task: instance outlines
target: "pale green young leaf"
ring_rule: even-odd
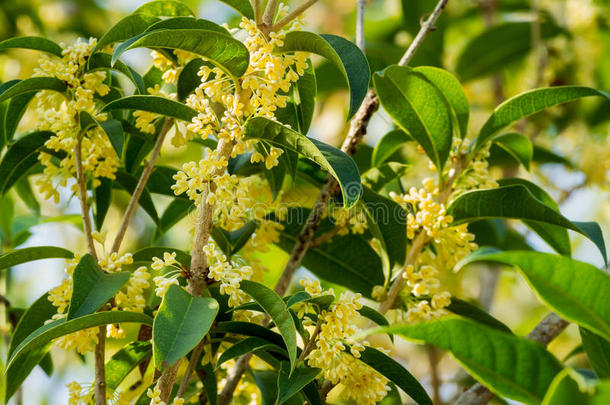
[[[598,335],[582,327],[579,329],[582,342],[582,345],[592,367],[599,379],[610,379],[610,342]]]
[[[253,21],[255,17],[251,2],[248,0],[219,0],[228,5],[238,12],[243,16]]]
[[[194,16],[194,13],[184,2],[176,0],[154,0],[146,3],[137,8],[133,13],[139,13],[146,14],[158,17],[190,16]]]

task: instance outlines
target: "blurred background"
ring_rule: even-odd
[[[446,10],[411,65],[437,65],[451,71],[463,82],[473,111],[469,130],[474,136],[493,108],[503,100],[528,89],[549,85],[580,84],[610,92],[610,0],[450,0]],[[528,173],[501,150],[492,150],[491,160],[495,177],[517,174],[544,187],[560,203],[562,214],[576,221],[599,221],[607,241],[610,237],[610,101],[586,100],[542,112],[515,127],[535,142],[535,164]],[[0,0],[0,41],[14,36],[44,35],[58,42],[70,43],[79,37],[99,37],[113,24],[144,2],[139,0]],[[85,241],[78,227],[78,201],[65,189],[58,205],[45,200],[35,190],[33,195],[10,194],[0,201],[0,234],[4,250],[28,246],[55,245],[84,253]],[[513,270],[470,269],[443,277],[451,292],[460,297],[478,301],[518,334],[524,335],[548,312]],[[434,7],[435,0],[369,0],[366,11],[366,52],[373,72],[398,61],[419,27],[420,19]],[[85,384],[93,379],[92,355],[82,357],[53,348],[55,373],[51,379],[38,366],[26,381],[23,390],[23,404],[60,404],[68,402],[66,384],[74,380]],[[317,63],[317,72],[327,72],[318,82],[318,92],[322,94],[309,135],[338,146],[346,132],[347,93],[338,72],[329,64]],[[0,281],[0,293],[8,299],[12,308],[24,308],[63,279],[63,260],[45,260],[12,268]],[[442,380],[439,395],[447,404],[467,381],[450,357],[398,340],[391,352],[432,390],[431,369],[436,363],[436,375]],[[306,29],[354,38],[356,0],[320,0],[305,16]],[[25,50],[11,50],[0,53],[0,81],[27,78],[37,65],[38,52]],[[185,0],[199,17],[235,26],[239,18],[230,8],[217,0]],[[155,226],[145,212],[139,211],[126,241],[130,252],[149,242]],[[268,271],[259,276],[270,285],[275,282],[288,256],[280,248],[259,254]],[[188,217],[155,243],[188,250],[192,218]],[[420,155],[408,147],[402,153],[404,160],[416,166],[401,180],[406,190],[430,174]],[[573,325],[549,347],[561,359],[579,345],[578,331]],[[575,258],[600,266],[601,258],[591,243],[571,233]],[[365,141],[370,147],[391,128],[391,120],[381,111],[373,120]],[[105,226],[112,235],[130,196],[117,191]],[[167,145],[160,163],[176,167],[197,154]],[[146,50],[133,50],[123,55],[123,60],[143,74],[152,61]],[[288,191],[288,196],[301,204],[311,204],[317,193],[295,183]],[[523,235],[525,241],[539,250],[551,251],[544,243],[518,224],[509,224]],[[29,110],[17,134],[31,129],[35,119]],[[586,366],[586,359],[577,353],[568,361],[574,366]],[[170,199],[155,195],[157,207],[166,207]],[[365,159],[372,148],[363,145],[358,158]],[[300,2],[296,0],[288,2],[291,7]],[[301,268],[299,276],[309,273]]]

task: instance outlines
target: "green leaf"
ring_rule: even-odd
[[[189,17],[175,17],[159,21],[146,29],[146,32],[163,29],[200,29],[214,31],[230,36],[230,32],[225,28],[213,22],[208,20]]]
[[[295,369],[297,356],[296,327],[292,318],[289,313],[285,303],[279,295],[262,284],[247,280],[243,280],[240,284],[240,289],[247,293],[250,297],[264,309],[278,329],[286,345],[291,365],[291,371]]]
[[[106,46],[118,42],[122,42],[138,35],[145,31],[150,26],[160,20],[154,16],[147,13],[135,13],[125,17],[118,22],[103,35],[98,41],[95,49],[101,49]]]
[[[286,34],[284,41],[284,45],[275,51],[283,53],[303,51],[313,53],[321,56],[325,58],[339,69],[348,84],[350,92],[350,105],[348,117],[353,116],[360,106],[368,90],[370,75],[370,70],[366,58],[360,49],[353,43],[339,36],[325,34],[321,36],[311,32],[303,31],[293,31]]]
[[[113,64],[111,55],[104,53],[96,53],[91,55],[88,61],[88,71],[92,71],[100,69],[109,69],[114,70],[123,74],[136,86],[136,89],[139,94],[147,94],[147,90],[144,84],[142,76],[134,70],[119,60]]]
[[[509,64],[527,55],[532,48],[532,22],[507,22],[492,27],[470,40],[458,57],[456,71],[463,82],[499,71]],[[557,26],[549,20],[540,24],[541,40],[551,38],[560,32]]]
[[[74,270],[73,277],[73,289],[67,319],[69,320],[93,313],[102,307],[130,279],[130,272],[113,273],[111,274],[104,273],[95,260],[90,254],[86,254],[80,261]]]
[[[472,320],[503,332],[512,333],[511,329],[503,323],[479,307],[467,301],[465,301],[455,297],[451,297],[451,303],[446,309],[453,313]]]
[[[34,302],[25,312],[20,319],[12,333],[10,343],[9,341],[8,356],[10,357],[21,342],[37,329],[45,324],[53,315],[57,313],[57,309],[50,301],[47,292]],[[8,400],[17,390],[32,370],[48,353],[49,344],[41,346],[37,349],[24,354],[17,367],[11,367],[6,370],[6,382],[7,390],[5,394],[5,399]]]
[[[208,401],[211,405],[217,405],[217,380],[214,368],[210,362],[202,367],[203,372],[205,377],[202,380],[207,397]]]
[[[248,353],[256,353],[258,351],[271,351],[282,354],[287,358],[288,354],[285,349],[264,339],[257,337],[248,337],[234,344],[224,351],[218,359],[215,367],[217,369],[225,362]]]
[[[221,68],[234,77],[240,77],[246,72],[249,62],[249,52],[243,43],[225,34],[215,31],[199,29],[166,29],[152,31],[141,36],[121,51],[142,47],[178,49],[194,53],[208,60]],[[117,49],[113,55],[113,60],[117,60],[120,53]]]
[[[242,15],[250,20],[254,20],[255,16],[254,15],[254,11],[251,4],[249,0],[220,0],[234,9]]]
[[[0,86],[0,103],[4,101],[23,94],[41,91],[42,90],[53,90],[62,93],[66,91],[66,83],[59,79],[50,77],[33,77],[13,83],[8,86],[4,85]]]
[[[584,328],[579,328],[582,344],[591,365],[596,374],[599,379],[606,379],[610,378],[610,342],[590,331]]]
[[[382,106],[397,124],[419,143],[438,170],[442,170],[445,163],[448,158],[452,143],[453,124],[451,108],[440,90],[421,73],[415,72],[410,68],[393,65],[374,75],[373,81]]]
[[[455,115],[457,121],[459,132],[459,136],[462,140],[467,134],[469,115],[469,103],[460,83],[455,76],[443,69],[430,66],[421,66],[413,69],[413,70],[422,74],[440,90],[449,103]]]
[[[599,405],[607,405],[610,401],[610,381],[606,380],[599,382],[591,382],[586,380],[586,377],[574,370],[566,368],[555,377],[544,398],[541,405],[572,405],[576,404]]]
[[[161,370],[174,364],[192,350],[208,332],[219,310],[218,302],[211,297],[194,297],[177,285],[171,285],[165,295],[153,324],[153,355],[155,367]]]
[[[261,139],[281,147],[295,151],[316,163],[324,170],[328,172],[337,180],[341,187],[345,207],[351,207],[357,202],[361,192],[361,182],[357,167],[352,158],[340,150],[321,142],[303,135],[274,121],[261,117],[255,117],[248,120],[245,125],[244,136],[249,139]]]
[[[11,98],[6,107],[6,111],[4,117],[4,126],[5,124],[4,133],[5,137],[4,141],[8,144],[12,140],[17,129],[30,102],[36,94],[34,91],[29,93],[25,93]],[[2,141],[0,138],[0,144]]]
[[[201,84],[201,77],[197,74],[203,65],[212,65],[200,58],[195,58],[187,63],[181,71],[178,77],[177,86],[177,90],[178,100],[183,101]]]
[[[383,136],[374,148],[372,156],[372,166],[379,166],[384,163],[407,142],[415,140],[402,130],[392,130]]]
[[[110,111],[120,109],[129,109],[146,111],[174,118],[189,122],[197,115],[197,112],[184,104],[163,97],[150,95],[135,95],[122,98],[105,105],[102,111]]]
[[[610,277],[592,265],[565,257],[546,253],[522,251],[501,252],[490,248],[476,251],[458,264],[458,268],[470,263],[482,261],[498,263],[517,267],[526,280],[542,301],[564,318],[587,328],[607,339],[610,339]]]
[[[216,227],[212,230],[211,235],[214,240],[228,257],[229,257],[238,252],[247,242],[256,229],[256,223],[252,221],[242,227],[234,231],[230,232],[225,230],[220,227]]]
[[[184,2],[176,0],[155,0],[146,3],[137,8],[133,13],[139,13],[151,15],[158,17],[190,16],[194,16],[194,13]]]
[[[0,269],[9,268],[20,264],[42,259],[53,258],[63,258],[70,259],[74,257],[74,254],[70,251],[61,247],[47,246],[38,246],[34,247],[30,247],[21,249],[17,249],[6,253],[0,256]]]
[[[590,237],[585,230],[575,224],[538,199],[523,184],[514,184],[492,189],[473,191],[461,195],[449,206],[448,212],[454,219],[453,225],[464,223],[487,218],[508,218],[519,219],[534,223],[555,225],[578,232],[592,240],[598,247],[604,258],[604,262],[608,262],[605,256],[605,249],[596,238]]]
[[[315,379],[320,373],[322,369],[316,368],[309,368],[301,367],[291,370],[289,364],[286,362],[282,362],[280,368],[278,375],[278,392],[277,405],[281,405],[294,396]]]
[[[400,178],[404,176],[411,166],[405,164],[394,162],[389,162],[376,167],[373,167],[364,173],[362,175],[362,180],[364,184],[370,187],[374,191],[378,192],[390,183],[397,180],[400,181]]]
[[[93,190],[94,206],[94,220],[96,228],[99,232],[102,228],[105,218],[110,207],[112,196],[112,180],[105,178],[100,178],[100,185]]]
[[[213,333],[219,334],[226,333],[232,333],[240,335],[258,337],[275,344],[277,346],[283,347],[285,343],[282,336],[262,326],[248,322],[229,321],[227,322],[219,322],[213,330]]]
[[[119,185],[129,193],[133,194],[138,182],[138,179],[130,174],[122,170],[118,170],[115,174],[116,178],[115,184]],[[159,222],[158,214],[157,214],[155,206],[149,191],[145,188],[142,193],[138,201],[139,204],[147,213],[156,224]]]
[[[190,200],[179,198],[175,198],[167,207],[159,219],[153,240],[158,240],[161,236],[172,228],[176,224],[190,213],[195,211],[194,203]]]
[[[18,366],[24,355],[33,350],[36,350],[47,345],[57,338],[77,331],[102,325],[124,323],[140,323],[152,326],[153,320],[150,316],[140,313],[125,311],[105,311],[84,316],[68,321],[65,318],[56,320],[40,327],[27,336],[15,349],[9,359],[8,368]]]
[[[599,96],[610,98],[608,94],[588,87],[580,86],[558,86],[531,90],[517,95],[507,100],[498,106],[482,127],[474,145],[474,149],[476,150],[483,146],[487,141],[502,129],[521,119],[550,107],[579,99],[584,97]]]
[[[400,364],[384,353],[369,346],[365,346],[364,351],[361,352],[360,360],[377,371],[401,389],[420,405],[432,405],[432,401],[422,386],[412,374]]]
[[[9,146],[0,163],[0,195],[6,194],[15,183],[26,175],[28,171],[38,162],[38,155],[47,140],[55,134],[47,131],[38,131],[27,134],[21,137]]]
[[[120,384],[129,374],[133,370],[141,363],[152,355],[152,344],[147,341],[135,341],[125,346],[115,353],[105,364],[106,378],[106,384],[108,389],[112,390],[116,390]]]
[[[27,178],[22,178],[15,184],[15,189],[20,198],[26,205],[32,213],[38,216],[40,215],[40,205],[37,200],[32,188],[31,184]]]
[[[16,48],[37,50],[49,53],[62,58],[62,48],[56,43],[44,37],[28,36],[10,38],[0,42],[0,51],[7,49]]]
[[[493,142],[502,148],[520,163],[529,171],[531,161],[533,158],[533,146],[529,138],[521,134],[515,133],[509,133],[494,137]]]
[[[378,332],[395,333],[414,341],[428,343],[450,352],[457,361],[474,377],[493,392],[501,396],[528,404],[539,404],[554,377],[561,371],[562,367],[558,360],[538,343],[490,328],[469,320],[457,318],[447,318],[427,322],[376,329]]]
[[[191,256],[183,251],[179,250],[169,247],[147,247],[149,248],[144,248],[137,251],[133,254],[133,259],[134,263],[152,263],[152,258],[157,257],[162,258],[165,252],[176,252],[176,260],[181,264],[187,267],[190,267],[191,260]]]

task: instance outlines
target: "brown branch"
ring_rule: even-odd
[[[558,316],[554,313],[550,313],[528,334],[526,338],[539,343],[545,347],[554,339],[565,330],[569,323]],[[495,395],[480,383],[477,383],[460,395],[454,405],[483,405],[488,403]]]
[[[440,359],[439,351],[436,347],[429,345],[426,346],[428,357],[430,370],[431,382],[433,389],[433,401],[434,405],[442,405],[442,400],[440,394],[440,389],[442,382],[439,376],[438,364]]]
[[[185,392],[189,382],[192,374],[199,360],[205,346],[205,338],[200,341],[200,343],[193,350],[185,373],[176,395],[176,398],[183,398]]]
[[[365,47],[365,41],[364,24],[365,18],[366,0],[357,0],[357,9],[356,32],[356,44],[364,53]]]
[[[119,249],[136,209],[140,198],[145,188],[150,176],[154,169],[154,166],[159,155],[165,138],[173,122],[173,118],[167,117],[155,143],[154,147],[148,162],[142,173],[124,214],[112,247],[111,252],[118,252]]]
[[[225,385],[222,390],[218,397],[217,405],[229,405],[233,397],[234,392],[238,384],[246,370],[249,362],[253,355],[252,353],[248,353],[237,360],[231,372],[227,377]]]
[[[267,27],[271,27],[273,24],[273,20],[278,6],[279,0],[268,0],[262,19],[262,22],[263,26]]]

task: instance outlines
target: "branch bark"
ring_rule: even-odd
[[[565,330],[569,323],[554,313],[550,313],[527,335],[527,339],[537,342],[546,347],[549,343]],[[480,383],[477,383],[460,395],[454,405],[483,405],[488,403],[495,395]]]
[[[183,398],[191,376],[199,360],[205,346],[205,338],[200,341],[200,343],[193,350],[186,370],[182,381],[176,394],[176,398]]]

